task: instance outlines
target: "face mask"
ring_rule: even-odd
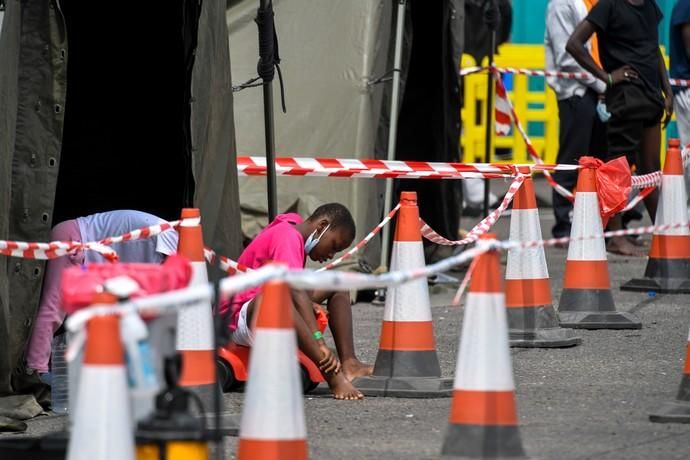
[[[319,236],[315,238],[316,230],[306,239],[304,250],[306,255],[309,255],[312,250],[316,247],[320,240],[323,236],[330,226],[330,224],[328,224],[323,231]]]

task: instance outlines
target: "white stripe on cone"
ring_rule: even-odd
[[[425,277],[404,284],[389,288],[386,297],[384,313],[384,321],[408,322],[413,321],[432,321],[427,281]],[[405,241],[401,242],[393,242],[391,265],[391,271],[402,270],[409,270],[424,267],[425,263],[422,243]]]
[[[602,222],[599,212],[599,206],[596,192],[577,192],[575,198],[574,213],[572,221],[571,236],[574,239],[570,241],[567,260],[607,260],[604,238],[591,238],[583,240],[577,238],[590,236],[603,233]]]
[[[177,329],[177,337],[176,346],[177,350],[213,350],[214,343],[213,338],[213,325],[212,308],[209,302],[207,301],[202,303],[182,309],[178,312]],[[208,277],[205,262],[191,262],[193,273],[189,286],[194,286],[208,283]]]
[[[457,390],[504,391],[514,390],[514,384],[511,360],[509,349],[505,298],[503,293],[479,293],[468,293],[459,348],[454,387]]]
[[[67,460],[133,460],[135,456],[132,421],[125,366],[84,364],[80,377],[79,390],[71,436],[68,448]]]
[[[663,175],[662,182],[661,195],[658,207],[655,224],[660,225],[672,224],[682,222],[688,222],[687,199],[684,176],[678,175]],[[660,235],[676,235],[683,236],[690,235],[690,230],[687,225],[682,227],[672,228],[654,232]]]
[[[247,439],[282,440],[293,440],[306,439],[306,434],[301,381],[299,377],[299,366],[296,356],[297,344],[294,330],[288,329],[256,328],[254,342],[250,359],[249,374],[242,415],[240,437]]]
[[[510,280],[515,279],[545,279],[549,277],[543,246],[521,249],[513,249],[509,250],[507,258],[506,279]],[[510,241],[538,241],[542,240],[538,211],[537,209],[513,209],[511,214],[510,229]]]

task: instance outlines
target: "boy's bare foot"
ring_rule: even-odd
[[[335,399],[342,400],[360,400],[364,398],[364,395],[351,384],[345,377],[341,371],[340,373],[334,374],[326,375],[326,379],[330,389]]]
[[[370,376],[373,372],[373,366],[371,365],[365,364],[354,358],[342,361],[342,372],[345,378],[350,382],[359,377]]]
[[[625,256],[638,257],[642,257],[646,256],[646,252],[637,246],[632,243],[624,236],[618,236],[616,237],[611,237],[606,246],[607,251],[611,253]]]

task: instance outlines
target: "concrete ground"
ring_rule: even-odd
[[[666,401],[674,399],[680,382],[690,322],[690,297],[682,295],[659,295],[651,297],[644,293],[621,292],[617,287],[630,278],[642,275],[646,261],[610,256],[609,265],[617,308],[637,315],[644,325],[641,330],[581,331],[583,345],[567,349],[512,349],[521,437],[526,451],[530,458],[550,459],[685,459],[690,457],[690,425],[653,424],[648,421],[648,415]],[[323,396],[304,399],[311,459],[438,459],[447,423],[451,399],[416,399],[369,398],[360,402],[341,402]],[[431,299],[438,353],[444,376],[453,377],[463,307],[448,307],[454,291],[448,288],[433,287]],[[356,304],[354,308],[356,342],[361,359],[371,362],[375,360],[383,308],[368,304]],[[547,248],[546,253],[551,277],[554,302],[557,306],[561,291],[566,249]],[[44,417],[31,422],[29,434],[43,434],[60,428],[64,423],[61,419]],[[228,394],[226,398],[227,408],[237,412],[241,410],[242,394]],[[547,236],[553,221],[550,210],[542,209],[542,232]],[[224,458],[234,458],[237,440],[233,438],[226,441]],[[509,218],[501,218],[496,228],[500,238],[506,238]]]

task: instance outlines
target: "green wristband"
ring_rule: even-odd
[[[608,78],[608,84],[610,88],[613,87],[613,79],[611,73],[609,73],[607,74]]]
[[[318,341],[318,340],[322,340],[324,337],[321,331],[316,331],[312,333],[314,334],[313,335],[314,339]]]

